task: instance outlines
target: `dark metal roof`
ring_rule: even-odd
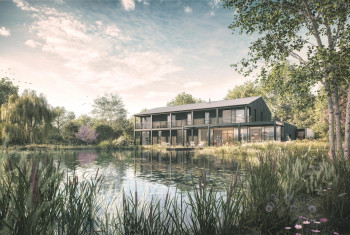
[[[236,106],[247,105],[260,98],[262,97],[258,96],[256,97],[249,97],[230,100],[225,100],[206,102],[200,103],[190,104],[175,106],[163,107],[155,108],[142,112],[135,114],[135,116],[142,115],[161,113],[165,113],[183,111],[195,110],[213,108],[217,108],[231,106]]]

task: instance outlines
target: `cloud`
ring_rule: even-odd
[[[134,10],[135,6],[135,4],[134,0],[122,0],[122,4],[125,10],[128,11]]]
[[[128,41],[132,39],[128,36],[121,33],[123,32],[116,26],[114,25],[110,25],[106,27],[105,31],[106,35],[107,35],[114,38],[124,41]]]
[[[221,0],[212,0],[208,3],[211,8],[216,9],[214,8],[219,8],[220,6],[220,4]]]
[[[213,12],[212,10],[210,13],[210,16],[214,16],[215,14],[214,10]]]
[[[26,45],[32,48],[35,48],[41,45],[42,44],[33,40],[27,40],[26,42],[25,40],[25,45]]]
[[[167,52],[159,52],[154,50],[131,47],[125,47],[124,43],[132,39],[116,25],[105,25],[99,21],[95,22],[96,24],[85,23],[80,17],[67,12],[63,12],[50,7],[39,7],[32,11],[32,16],[34,20],[30,27],[30,31],[33,35],[33,39],[29,39],[25,43],[28,47],[41,49],[45,53],[49,53],[54,60],[59,60],[65,68],[65,79],[75,82],[83,87],[90,87],[101,91],[114,89],[123,90],[129,90],[135,87],[166,79],[166,75],[182,70],[182,68],[174,63],[172,54]],[[31,11],[31,6],[26,3],[16,0],[21,9],[27,11]],[[120,49],[117,54],[116,48]]]
[[[4,28],[6,27],[1,27],[0,30],[0,36],[4,36],[7,37],[11,35],[10,31],[9,30],[9,29]]]
[[[188,82],[184,84],[185,89],[186,88],[189,88],[198,87],[202,85],[202,83],[200,82]]]
[[[192,13],[192,8],[188,6],[187,5],[184,9],[184,12],[187,13]]]

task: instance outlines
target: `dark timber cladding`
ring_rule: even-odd
[[[238,99],[217,101],[176,106],[155,108],[134,115],[134,136],[135,144],[147,145],[152,144],[198,146],[205,146],[214,145],[218,146],[225,145],[231,145],[237,142],[245,141],[250,142],[269,141],[273,140],[282,141],[295,139],[295,131],[298,128],[285,122],[271,121],[271,113],[262,97],[248,97]]]

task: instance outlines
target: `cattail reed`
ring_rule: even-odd
[[[199,191],[201,197],[202,195],[202,188],[201,177],[199,177]]]

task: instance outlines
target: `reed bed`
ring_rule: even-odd
[[[265,146],[258,151],[254,161],[249,161],[243,174],[235,173],[224,191],[212,185],[208,185],[205,171],[193,185],[192,190],[185,192],[178,192],[174,195],[167,194],[165,198],[147,200],[136,191],[130,194],[113,192],[109,195],[100,195],[103,176],[98,174],[82,179],[74,175],[67,176],[50,153],[34,154],[30,157],[18,157],[13,154],[4,152],[0,153],[0,234],[173,234],[312,234],[318,231],[322,234],[343,233],[350,230],[349,224],[350,218],[350,163],[340,158],[335,161],[331,161],[325,157],[315,156],[311,149],[301,152],[282,149],[278,146]]]

